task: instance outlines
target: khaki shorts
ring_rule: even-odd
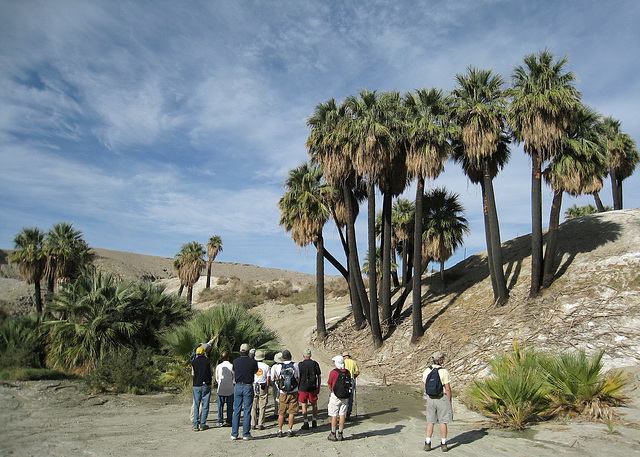
[[[342,399],[338,398],[333,392],[331,392],[328,405],[328,415],[331,417],[341,416],[345,416],[347,411],[348,405],[348,398]]]
[[[451,423],[453,420],[453,412],[451,403],[447,395],[443,394],[441,398],[436,399],[432,398],[427,398],[426,416],[428,425],[437,423],[444,424]]]
[[[297,414],[299,410],[298,397],[298,392],[294,392],[290,393],[279,393],[279,400],[278,415],[285,415],[288,411],[288,414]]]

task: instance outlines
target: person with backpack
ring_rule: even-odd
[[[279,390],[276,382],[274,376],[275,368],[283,363],[282,352],[277,352],[274,357],[274,362],[271,368],[271,380],[274,408],[273,419],[276,420],[278,419],[279,403]]]
[[[448,371],[442,367],[446,355],[441,351],[437,351],[432,356],[433,363],[424,371],[422,377],[423,385],[423,389],[427,398],[426,416],[427,416],[426,438],[423,450],[428,451],[432,450],[431,439],[436,421],[440,424],[441,442],[441,450],[446,453],[449,449],[447,443],[447,424],[453,421],[452,398],[450,383],[450,375]]]
[[[344,351],[343,356],[344,361],[346,369],[350,372],[352,381],[352,387],[351,394],[349,398],[347,411],[346,414],[346,420],[350,422],[354,402],[354,398],[356,394],[356,379],[360,373],[359,368],[355,360],[351,358],[349,351]],[[356,406],[356,414],[357,412],[357,404]]]
[[[295,436],[293,429],[295,414],[299,412],[298,399],[298,388],[300,377],[298,365],[291,361],[292,357],[290,351],[286,349],[282,352],[283,363],[274,367],[272,374],[273,378],[277,384],[279,391],[278,430],[276,436],[281,437],[285,436],[282,430],[285,419],[285,414],[288,413],[288,421],[289,429],[286,436],[291,437]]]
[[[332,358],[336,368],[329,373],[328,385],[331,391],[328,406],[328,414],[331,418],[331,431],[328,437],[329,441],[340,441],[344,440],[343,433],[348,405],[348,401],[352,391],[352,380],[349,370],[345,369],[345,365],[343,356],[338,355]]]
[[[298,364],[300,376],[299,395],[298,399],[302,407],[302,414],[304,422],[300,430],[309,430],[309,422],[307,414],[309,402],[312,407],[312,429],[317,428],[317,420],[318,408],[317,403],[319,390],[321,382],[321,371],[318,362],[311,359],[311,350],[307,348],[303,353],[304,360]]]

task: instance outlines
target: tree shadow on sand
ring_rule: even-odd
[[[366,438],[376,436],[386,436],[394,434],[400,433],[405,426],[397,424],[394,427],[381,429],[375,429],[367,431],[354,434],[353,435],[345,436],[345,440],[354,440]]]
[[[472,430],[464,432],[454,437],[447,442],[448,446],[450,450],[457,447],[470,444],[476,441],[481,439],[488,434],[488,428],[484,427],[477,430]]]

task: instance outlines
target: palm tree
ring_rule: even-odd
[[[207,275],[206,288],[209,289],[210,287],[210,283],[212,264],[215,259],[219,253],[223,251],[222,246],[223,242],[220,235],[213,235],[209,240],[206,246],[208,258],[207,263]]]
[[[439,90],[433,88],[429,90],[423,89],[405,95],[403,102],[406,111],[405,118],[407,123],[406,136],[407,153],[406,158],[409,177],[417,180],[414,210],[416,214],[422,214],[425,179],[436,179],[444,169],[445,163],[452,150],[450,140],[457,136],[457,125],[452,122],[451,116],[453,99]],[[422,235],[423,231],[422,218],[414,218],[413,263],[412,328],[412,341],[423,335],[421,303],[422,295],[421,285],[422,271]]]
[[[640,160],[636,143],[631,137],[620,130],[621,122],[611,117],[606,117],[600,126],[600,130],[604,138],[604,145],[607,157],[612,188],[614,210],[623,209],[622,192],[622,182],[632,174]]]
[[[406,287],[411,277],[411,259],[413,243],[413,235],[415,211],[414,203],[407,199],[400,198],[393,204],[392,211],[392,250],[396,251],[401,255],[402,263],[402,286]]]
[[[423,216],[425,224],[423,248],[427,257],[440,263],[440,272],[442,287],[446,288],[444,276],[444,264],[453,254],[456,249],[462,245],[465,234],[469,233],[468,222],[463,215],[464,209],[460,203],[457,194],[451,193],[442,188],[437,188],[425,194],[425,209]]]
[[[393,197],[401,194],[407,183],[406,172],[405,149],[399,146],[396,140],[401,126],[401,99],[398,92],[384,92],[379,94],[375,91],[361,90],[358,96],[349,96],[345,101],[350,118],[349,132],[354,148],[354,167],[359,174],[366,177],[369,188],[368,203],[369,212],[368,221],[369,253],[371,265],[375,251],[375,201],[374,184],[380,189],[383,197],[382,265],[381,308],[380,321],[389,325],[391,318],[391,218]],[[373,312],[377,312],[377,307],[371,304],[371,319],[373,323]],[[370,282],[370,300],[373,300],[374,288]],[[377,347],[383,343],[374,335],[374,343]]]
[[[333,188],[342,190],[343,199],[346,216],[347,259],[350,295],[355,324],[357,328],[362,328],[365,324],[365,314],[362,309],[370,306],[365,291],[359,264],[355,230],[356,206],[357,201],[353,191],[357,186],[359,178],[354,170],[350,154],[353,149],[346,132],[347,115],[344,103],[339,106],[333,98],[316,106],[313,113],[307,121],[310,133],[305,145],[312,159],[320,165],[325,179]]]
[[[178,270],[178,273],[181,283],[180,293],[185,286],[188,290],[187,301],[192,304],[193,287],[197,282],[206,263],[204,259],[205,253],[204,247],[198,242],[192,241],[182,246],[180,252],[177,253],[174,262],[174,268]]]
[[[71,280],[76,278],[84,267],[91,263],[93,259],[93,254],[87,244],[82,238],[82,230],[75,230],[72,223],[60,222],[54,225],[52,229],[47,232],[44,244],[44,251],[47,256],[47,261],[44,274],[47,280],[48,291],[52,294],[56,282],[62,280]]]
[[[24,280],[29,284],[34,284],[36,308],[38,314],[42,313],[43,308],[40,282],[43,277],[46,258],[43,249],[43,242],[45,235],[36,227],[31,228],[25,228],[14,237],[14,250],[10,255],[10,263],[17,263],[21,274]]]
[[[491,263],[490,270],[495,299],[503,305],[509,298],[503,267],[499,224],[493,188],[493,178],[496,170],[494,158],[500,153],[501,145],[504,141],[505,129],[505,94],[502,88],[504,83],[503,78],[492,71],[468,67],[466,74],[456,74],[457,87],[452,91],[455,98],[454,116],[461,129],[461,147],[468,163],[469,171],[473,168],[482,171],[482,177],[485,214],[485,231],[487,235],[487,245]]]
[[[568,125],[572,111],[580,96],[573,84],[576,79],[572,72],[564,72],[564,68],[568,61],[567,57],[556,60],[552,54],[545,50],[536,55],[532,54],[524,57],[524,66],[518,64],[514,69],[512,77],[513,88],[509,93],[512,99],[509,109],[509,122],[516,140],[520,142],[524,141],[524,150],[532,158],[532,189],[531,193],[532,215],[532,251],[530,295],[534,296],[539,292],[543,269],[542,256],[542,204],[541,173],[543,164],[552,158]]]
[[[565,219],[568,220],[581,217],[587,215],[595,214],[599,212],[596,207],[590,204],[583,206],[579,206],[576,204],[566,210],[564,214]],[[609,206],[606,206],[603,211],[610,211],[613,209]]]
[[[318,166],[305,163],[290,171],[285,184],[285,195],[278,201],[278,206],[281,212],[280,225],[285,227],[286,232],[291,232],[292,239],[298,246],[303,247],[311,243],[315,244],[317,252],[316,261],[316,321],[318,338],[322,340],[326,337],[326,326],[324,312],[324,254],[323,229],[329,218],[329,209],[324,197],[326,185],[322,181],[322,174]]]
[[[557,238],[563,193],[566,192],[573,196],[578,196],[584,193],[591,194],[602,189],[603,184],[602,179],[606,169],[606,158],[599,146],[598,142],[597,125],[599,121],[599,115],[593,110],[580,104],[576,108],[573,118],[568,127],[548,167],[543,173],[546,182],[552,187],[554,194],[551,210],[544,263],[542,287],[546,288],[552,283],[554,271],[553,267],[557,243]]]

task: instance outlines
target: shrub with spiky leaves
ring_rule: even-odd
[[[141,348],[135,349],[123,347],[117,352],[109,354],[98,361],[95,368],[85,378],[85,382],[89,391],[96,392],[112,391],[117,392],[124,392],[136,394],[143,394],[155,390],[159,380],[159,372],[153,361],[154,353],[150,348]]]
[[[19,317],[6,320],[0,326],[0,369],[4,369],[9,367],[32,368],[39,368],[43,366],[44,356],[44,332],[42,326],[43,317],[36,315],[28,315],[30,316]]]

